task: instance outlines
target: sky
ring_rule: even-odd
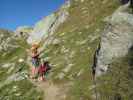
[[[34,24],[46,16],[57,10],[64,2],[66,0],[0,0],[0,28],[8,29],[10,30],[14,30],[19,26],[34,26]]]

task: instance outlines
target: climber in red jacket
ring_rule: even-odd
[[[45,74],[47,70],[47,66],[46,61],[45,63],[42,59],[41,62],[41,63],[38,70],[39,80],[44,81],[45,79]]]

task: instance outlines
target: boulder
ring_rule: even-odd
[[[97,55],[96,73],[97,77],[98,76],[106,72],[109,66],[109,64],[111,64],[114,58],[123,57],[127,54],[129,50],[133,45],[133,15],[126,12],[125,13],[123,7],[124,8],[128,7],[122,6],[111,16],[107,18],[106,19],[107,25],[103,33],[102,33],[100,45],[100,49]]]

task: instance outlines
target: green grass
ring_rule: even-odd
[[[98,87],[97,86],[98,91],[100,94],[102,98],[102,100],[114,100],[114,98],[119,96],[123,99],[121,100],[131,100],[133,99],[133,95],[132,90],[133,84],[131,83],[133,83],[131,74],[132,72],[132,66],[128,63],[131,58],[129,57],[133,56],[129,54],[129,55],[126,56],[122,58],[114,59],[113,63],[110,66],[110,68],[107,74],[99,78],[98,79],[98,84],[102,84]],[[110,98],[112,99],[109,99]]]
[[[102,32],[106,24],[103,21],[104,18],[112,14],[117,7],[118,7],[119,3],[115,0],[109,1],[111,0],[104,0],[106,2],[102,3],[103,0],[85,0],[83,3],[81,3],[74,1],[73,2],[71,6],[68,10],[70,15],[68,19],[62,24],[59,27],[53,35],[53,37],[60,40],[61,42],[57,45],[52,45],[54,44],[47,45],[44,51],[42,58],[49,57],[50,57],[49,62],[52,64],[60,64],[57,66],[52,68],[52,74],[50,78],[56,84],[62,84],[73,81],[73,83],[72,87],[69,87],[70,89],[67,94],[67,96],[66,100],[92,100],[91,96],[89,95],[92,95],[92,91],[89,90],[89,88],[93,83],[91,73],[91,67],[93,63],[93,59],[94,53],[100,41],[101,32]],[[42,95],[35,90],[34,90],[34,86],[26,80],[25,80],[15,83],[15,86],[16,85],[20,85],[20,90],[22,93],[24,98],[28,100],[34,100],[34,97]],[[29,48],[29,46],[22,40],[18,40],[18,44],[22,46],[21,47],[13,51],[16,53],[11,53],[7,55],[6,56],[3,60],[3,61],[7,60],[7,62],[11,60],[12,57],[17,56],[17,60],[19,58],[25,58],[26,56],[25,48]],[[67,67],[70,63],[74,64],[70,70],[66,73],[64,73],[65,75],[63,79],[60,79],[56,77],[59,73],[61,73],[63,69]],[[62,51],[63,45],[66,49],[70,50],[68,52],[64,52]],[[29,94],[25,93],[29,88],[33,88]],[[82,74],[78,76],[76,75],[82,70],[84,70]],[[81,42],[83,41],[86,40],[84,44],[77,44],[77,42]],[[70,58],[71,52],[75,52],[74,56]],[[7,88],[7,89],[11,88],[11,87],[14,83],[11,83]],[[36,92],[34,93],[36,94],[32,98],[31,94],[33,93],[34,94],[32,91]],[[6,92],[1,92],[0,94],[5,95]],[[95,37],[96,35],[96,38],[92,41],[91,41],[93,37]],[[0,74],[1,75],[7,76],[4,73]],[[87,10],[83,10],[84,7]],[[17,99],[19,98],[15,97],[13,98]],[[63,37],[61,34],[64,33]],[[25,89],[25,84],[26,86],[27,89]],[[14,73],[15,69],[12,73]],[[47,51],[47,53],[44,52]],[[90,49],[87,48],[89,47]],[[71,77],[72,79],[69,78]]]
[[[42,92],[37,90],[35,86],[26,78],[22,79],[23,80],[14,81],[10,80],[9,84],[7,81],[7,79],[10,77],[15,74],[19,74],[23,76],[24,78],[24,75],[20,74],[26,71],[28,73],[29,68],[26,62],[22,63],[24,64],[21,64],[17,61],[21,58],[24,59],[26,61],[27,58],[26,49],[30,47],[29,46],[23,38],[17,38],[17,37],[14,39],[12,39],[10,44],[14,44],[19,46],[18,48],[14,49],[10,48],[13,50],[8,49],[9,53],[5,52],[0,53],[3,54],[5,54],[5,56],[0,56],[0,87],[0,100],[43,100],[43,94]],[[7,63],[11,63],[14,65],[12,65],[7,68],[4,68],[1,66]],[[7,33],[5,30],[4,32],[6,33],[0,33],[6,35],[4,38],[6,39],[6,38],[10,37],[10,33]],[[18,87],[16,88],[14,90],[14,87]],[[13,69],[10,71],[8,70]]]
[[[104,0],[85,0],[84,3],[78,3],[81,1],[75,2],[73,0],[72,6],[68,9],[69,13],[70,14],[68,19],[62,24],[59,27],[53,35],[53,37],[60,40],[62,42],[57,45],[53,45],[51,44],[47,46],[46,50],[50,50],[45,54],[45,50],[44,53],[44,58],[46,57],[50,57],[49,61],[53,64],[58,64],[60,65],[52,69],[52,75],[50,78],[54,80],[54,82],[58,84],[60,83],[62,84],[71,81],[73,82],[73,86],[71,87],[67,96],[67,100],[82,100],[92,100],[91,96],[89,96],[93,93],[87,88],[92,85],[93,81],[92,83],[91,69],[93,62],[93,57],[96,49],[100,41],[100,37],[102,32],[103,31],[106,24],[103,21],[104,18],[110,15],[116,10],[119,5],[119,3],[115,0],[109,1],[111,0],[105,0],[105,1],[104,5],[102,2]],[[63,79],[54,78],[60,73],[62,73],[62,70],[68,66],[68,63],[73,63],[74,64],[70,70],[66,73],[63,72],[65,75]],[[63,46],[67,49],[69,49],[69,52],[62,52],[62,48]],[[86,40],[85,44],[80,45],[76,43],[82,41],[83,41]],[[74,57],[69,57],[69,56],[73,50],[75,53]],[[84,71],[81,75],[77,76],[77,74],[82,70]],[[85,8],[87,13],[87,14],[82,12],[84,12],[83,8]],[[92,42],[91,40],[91,39],[96,36],[96,37]],[[65,59],[67,56],[69,62]],[[56,54],[53,52],[57,51],[57,53]],[[89,47],[91,49],[86,49]],[[60,34],[64,33],[64,35]],[[94,2],[94,4],[91,3]],[[72,77],[72,79],[69,78]]]
[[[23,80],[19,81],[10,83],[12,84],[6,85],[0,89],[1,97],[0,95],[0,100],[8,100],[6,99],[13,100],[43,100],[42,96],[43,94],[39,92],[36,91],[36,87],[31,83],[27,80]],[[15,90],[14,87],[17,87]],[[19,96],[17,95],[19,92]]]

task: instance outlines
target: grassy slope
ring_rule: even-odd
[[[128,55],[122,58],[114,59],[113,63],[110,66],[111,69],[109,69],[108,73],[102,77],[101,76],[98,80],[98,83],[102,84],[97,88],[97,89],[101,96],[99,97],[103,100],[118,100],[118,98],[121,98],[121,100],[132,100],[133,98],[133,76],[132,78],[133,74],[132,72],[133,70],[132,68],[133,64],[132,62],[133,58],[133,51],[129,51],[129,54],[126,54]]]
[[[41,97],[42,94],[40,92],[36,91],[35,86],[34,86],[25,78],[21,80],[16,81],[12,81],[12,79],[11,79],[7,81],[7,79],[11,76],[19,73],[21,75],[18,77],[24,77],[26,76],[22,74],[25,72],[27,73],[27,69],[28,67],[26,63],[20,64],[18,63],[18,59],[21,58],[26,59],[26,55],[25,48],[29,47],[28,46],[25,41],[26,40],[20,39],[13,39],[11,43],[9,44],[13,44],[14,43],[19,46],[21,46],[16,49],[11,50],[7,55],[6,52],[1,52],[1,55],[4,54],[6,55],[4,56],[0,56],[0,100],[42,100]],[[1,33],[0,34],[6,35],[5,38],[9,37],[12,35],[6,31],[5,31]],[[6,64],[11,64],[10,66],[6,68],[7,67],[1,67]],[[16,71],[21,70],[18,72]]]
[[[91,93],[90,95],[89,87],[92,83],[91,76],[91,66],[93,62],[93,56],[100,39],[100,34],[103,30],[105,25],[102,21],[105,17],[112,14],[114,10],[118,7],[119,3],[115,0],[109,1],[111,0],[85,0],[82,4],[79,0],[78,2],[74,1],[73,1],[72,5],[69,10],[70,15],[68,19],[60,26],[54,35],[55,38],[60,40],[61,42],[60,44],[56,45],[48,45],[44,54],[44,57],[50,57],[49,60],[52,64],[55,64],[55,68],[54,66],[53,69],[52,78],[58,83],[62,83],[70,81],[73,81],[74,83],[69,92],[67,98],[67,100],[89,100]],[[62,71],[70,65],[68,64],[73,64],[70,70],[66,72]],[[57,78],[62,73],[64,77],[61,79]],[[67,52],[65,52],[61,49],[65,48]]]
[[[55,38],[60,40],[61,42],[60,44],[56,45],[48,45],[45,52],[43,56],[46,57],[50,57],[49,60],[51,63],[55,65],[52,69],[52,72],[51,77],[54,81],[56,83],[63,83],[71,81],[73,82],[73,86],[71,87],[69,92],[67,95],[67,100],[87,100],[89,99],[91,94],[88,88],[92,84],[91,75],[91,66],[93,62],[93,56],[96,48],[99,42],[100,34],[102,32],[105,25],[102,21],[105,17],[109,15],[117,8],[118,4],[115,0],[109,1],[111,0],[84,0],[83,4],[79,1],[73,1],[73,2],[69,10],[70,15],[68,19],[60,26],[54,35]],[[24,80],[16,82],[13,82],[0,88],[0,94],[3,94],[0,98],[2,100],[9,98],[14,100],[17,99],[23,100],[23,98],[26,100],[34,100],[36,97],[41,95],[40,93],[36,91],[33,87],[34,87],[28,80],[24,79]],[[13,74],[14,74],[18,67],[18,63],[15,61],[19,58],[25,58],[24,54],[25,56],[24,48],[19,48],[13,51],[16,53],[11,53],[0,59],[4,60],[0,62],[1,64],[6,63],[15,63],[15,69],[10,73],[8,74],[4,72],[8,69],[0,67],[0,82],[1,82],[5,81],[7,77]],[[23,47],[27,46],[26,45],[22,40],[17,40],[17,43]],[[71,69],[66,72],[64,70],[71,64],[73,64],[71,68]],[[12,90],[14,86],[20,87],[16,91],[12,91]],[[61,73],[65,76],[61,79],[57,78],[60,74]],[[17,92],[21,92],[21,96],[16,96]],[[16,57],[15,59],[11,60],[11,58],[13,58]],[[26,67],[22,70],[27,69]],[[65,48],[65,52],[64,50],[63,48]],[[5,91],[2,90],[4,89]]]

